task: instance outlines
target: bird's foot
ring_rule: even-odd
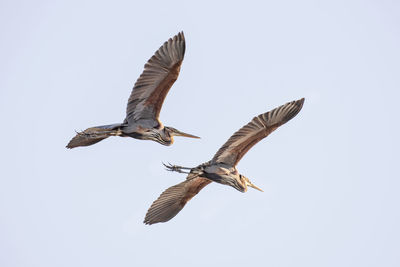
[[[166,168],[166,170],[176,172],[182,173],[186,173],[186,174],[190,173],[190,171],[188,172],[182,170],[191,170],[191,168],[187,167],[180,166],[176,165],[172,165],[171,163],[166,164],[164,162],[163,164]]]

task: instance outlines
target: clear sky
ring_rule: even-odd
[[[0,266],[61,267],[98,266],[328,266],[400,266],[400,175],[399,171],[400,5],[398,1],[166,1],[4,1],[0,1],[0,117],[1,121],[0,232]],[[163,190],[185,179],[184,175],[165,171],[160,162],[169,162],[185,166],[195,166],[210,159],[231,134],[255,116],[301,96],[307,99],[298,116],[255,146],[238,165],[238,170],[266,192],[251,190],[243,194],[228,186],[210,184],[170,222],[148,226],[142,223],[147,209]],[[64,147],[75,132],[91,126],[120,122],[124,119],[126,103],[132,87],[147,61],[163,42],[182,30],[186,33],[186,53],[179,78],[167,97],[160,116],[164,124],[203,137],[199,140],[176,137],[174,146],[166,147],[154,142],[123,138],[110,138],[91,147],[68,150]]]

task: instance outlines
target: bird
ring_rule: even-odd
[[[247,191],[249,187],[262,191],[262,189],[253,184],[250,179],[238,172],[236,166],[241,159],[254,145],[297,115],[302,108],[304,102],[304,98],[295,101],[289,102],[270,111],[259,115],[255,117],[247,124],[233,134],[217,152],[211,160],[198,166],[193,168],[180,166],[169,164],[163,164],[168,170],[188,174],[185,181],[170,187],[163,192],[152,204],[145,216],[144,223],[149,225],[157,223],[169,221],[179,213],[190,199],[200,192],[200,190],[212,182],[216,182],[224,185],[228,185],[243,193]]]
[[[185,52],[185,40],[183,32],[179,33],[164,43],[147,62],[142,73],[135,83],[129,98],[126,110],[126,117],[122,123],[91,127],[81,132],[77,132],[75,137],[72,138],[66,147],[70,149],[82,146],[89,146],[99,142],[111,136],[130,137],[143,140],[151,140],[167,146],[171,145],[174,141],[173,136],[182,136],[192,138],[201,138],[194,135],[182,132],[172,127],[168,127],[163,125],[159,118],[160,111],[165,98],[168,92],[178,77]]]

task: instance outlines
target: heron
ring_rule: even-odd
[[[183,32],[179,33],[164,43],[147,62],[144,67],[144,70],[136,82],[130,95],[126,110],[126,117],[122,123],[91,127],[81,132],[77,132],[76,136],[72,138],[66,147],[71,149],[76,147],[93,145],[111,136],[130,137],[143,140],[151,140],[167,146],[171,145],[174,141],[173,136],[180,136],[192,138],[200,138],[197,136],[183,132],[171,127],[164,126],[159,119],[160,111],[165,98],[170,89],[178,77],[185,52],[185,40]]]
[[[218,151],[211,160],[196,167],[192,168],[168,164],[164,164],[168,170],[188,174],[186,180],[167,189],[152,204],[148,210],[144,220],[144,223],[149,225],[162,222],[167,222],[178,214],[190,199],[200,192],[200,190],[212,182],[216,182],[224,185],[228,185],[243,193],[247,191],[249,187],[262,191],[262,189],[253,184],[250,179],[238,172],[236,166],[241,159],[254,145],[297,115],[302,108],[304,101],[304,97],[300,100],[289,102],[268,112],[259,115],[253,118],[250,122],[234,133]]]

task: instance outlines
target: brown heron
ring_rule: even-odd
[[[171,145],[173,142],[173,136],[181,136],[193,138],[200,138],[196,136],[182,132],[174,128],[164,126],[159,120],[160,110],[166,96],[171,87],[178,77],[185,52],[185,41],[183,32],[181,32],[164,43],[147,62],[144,67],[144,70],[136,82],[129,98],[126,111],[126,117],[123,123],[92,127],[77,133],[75,137],[68,143],[67,148],[72,148],[80,146],[88,146],[96,143],[110,136],[130,137],[145,140],[152,140],[164,145]]]
[[[236,166],[240,160],[251,147],[264,138],[279,127],[287,122],[298,114],[302,107],[304,102],[304,98],[299,100],[290,102],[277,108],[253,118],[250,122],[232,135],[229,139],[217,152],[211,160],[196,167],[191,168],[173,165],[165,165],[168,170],[183,173],[188,173],[186,180],[165,190],[152,204],[145,217],[144,224],[151,224],[168,221],[178,214],[189,200],[199,193],[200,190],[213,181],[222,184],[231,186],[241,192],[246,192],[249,186],[262,192],[262,190],[250,182],[248,178],[238,173]]]

